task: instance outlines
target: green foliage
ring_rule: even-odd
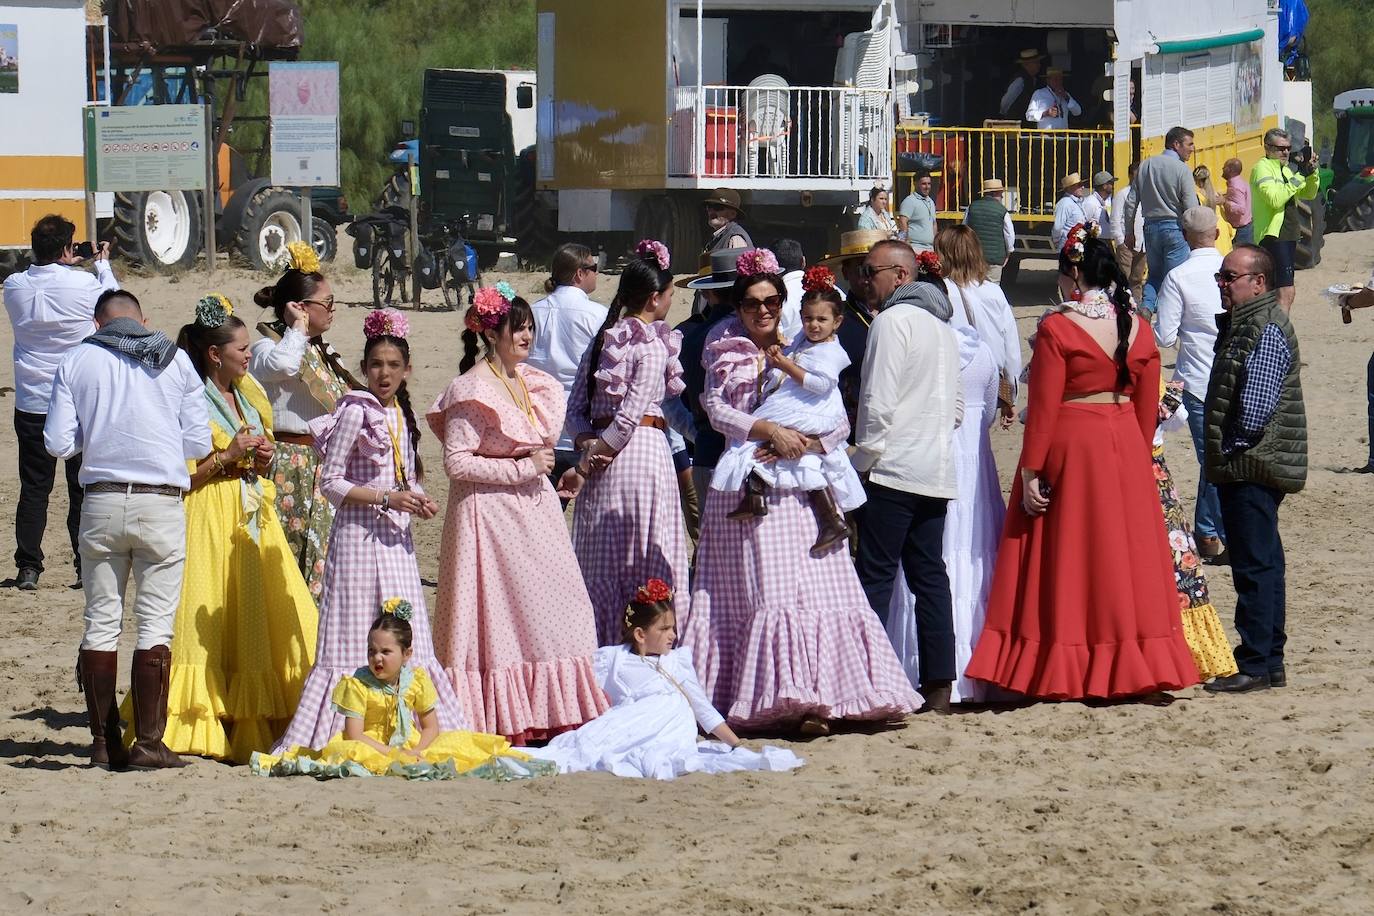
[[[392,171],[385,159],[398,139],[401,120],[418,119],[423,73],[426,68],[533,69],[535,57],[535,13],[533,0],[297,0],[302,9],[305,37],[302,60],[336,60],[340,62],[342,184],[354,212],[367,212]],[[242,110],[258,113],[266,110],[266,80],[254,80]],[[254,149],[261,130],[246,125],[233,142],[241,149]]]
[[[1317,138],[1314,147],[1325,141],[1334,142],[1335,125],[1331,105],[1336,95],[1347,90],[1374,86],[1374,56],[1370,56],[1371,25],[1374,21],[1374,0],[1307,0],[1310,16],[1306,37],[1313,78],[1313,111]]]

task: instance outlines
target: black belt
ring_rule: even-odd
[[[184,493],[180,487],[167,485],[108,482],[97,482],[84,486],[84,493],[115,493],[161,495],[173,496],[179,499],[183,498]]]

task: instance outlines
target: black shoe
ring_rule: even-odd
[[[1283,688],[1287,686],[1285,668],[1282,667],[1268,671],[1269,685],[1272,688]]]
[[[1215,678],[1203,685],[1204,690],[1214,693],[1238,693],[1271,688],[1271,683],[1268,675],[1253,676],[1242,673],[1238,673],[1233,675]]]
[[[29,591],[37,591],[38,585],[40,575],[39,571],[31,568],[19,569],[15,582],[15,587],[20,590]]]

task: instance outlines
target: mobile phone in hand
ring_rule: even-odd
[[[95,253],[95,247],[93,242],[87,241],[78,243],[74,247],[74,254],[78,257],[84,259],[89,259],[94,257]]]

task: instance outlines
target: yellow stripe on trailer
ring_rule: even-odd
[[[0,156],[0,190],[19,190],[24,189],[47,190],[76,190],[84,192],[84,160],[82,156],[17,156]]]
[[[84,178],[84,161],[82,156],[0,156],[0,247],[29,247],[32,225],[42,217],[51,214],[60,215],[75,223],[77,238],[87,238]]]

